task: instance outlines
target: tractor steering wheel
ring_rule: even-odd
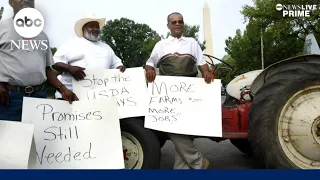
[[[234,68],[230,65],[224,61],[213,56],[206,54],[203,55],[209,58],[211,62],[206,62],[209,64],[214,68],[215,68],[222,70],[229,72],[234,70]],[[212,59],[213,58],[219,61],[228,66],[229,67],[219,67],[217,68],[217,67],[214,63]]]

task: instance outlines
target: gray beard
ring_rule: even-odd
[[[84,35],[83,35],[87,40],[95,42],[99,41],[101,36],[100,34],[97,36],[95,36],[91,34],[87,31],[84,31]]]

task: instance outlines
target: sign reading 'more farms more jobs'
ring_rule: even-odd
[[[80,100],[88,100],[103,99],[107,99],[111,97],[117,97],[117,103],[119,107],[120,118],[134,117],[141,116],[145,116],[147,105],[147,87],[144,70],[141,66],[138,68],[127,68],[123,73],[118,69],[92,70],[85,70],[86,76],[83,80],[79,81],[73,80],[73,90]]]
[[[221,102],[221,82],[219,79],[215,79],[213,83],[209,84],[205,83],[204,78],[179,77],[157,76],[153,83],[149,83],[148,88],[149,106],[147,115],[145,119],[145,127],[150,129],[179,134],[215,137],[222,137]]]
[[[35,130],[34,132],[35,146],[32,146],[29,168],[32,169],[123,169],[124,165],[121,136],[119,121],[118,106],[115,98],[109,98],[108,100],[82,101],[76,101],[71,104],[66,101],[32,98],[24,98],[23,105],[23,110],[22,121],[34,124]]]

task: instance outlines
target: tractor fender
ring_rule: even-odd
[[[312,54],[308,55],[303,55],[290,58],[280,61],[269,66],[260,73],[254,80],[251,85],[251,87],[250,89],[252,94],[254,95],[264,84],[268,78],[277,72],[281,71],[294,63],[305,62],[310,61],[308,62],[319,63],[320,65],[320,55],[318,54]]]
[[[255,71],[250,71],[248,72],[235,77],[232,81],[229,82],[226,88],[227,94],[236,99],[241,100],[241,98],[248,101],[252,99],[251,98],[248,94],[241,96],[241,93],[247,89],[249,89],[251,85],[254,80],[262,71],[263,70],[253,70]]]

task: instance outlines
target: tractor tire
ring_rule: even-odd
[[[167,140],[162,138],[159,138],[160,149],[161,148],[165,145],[165,144]]]
[[[121,120],[120,122],[122,138],[123,150],[124,151],[125,167],[127,169],[159,169],[160,165],[161,153],[160,145],[158,139],[154,133],[150,130],[145,128],[142,120],[134,118],[129,118],[131,119]]]
[[[320,110],[320,67],[319,63],[308,61],[292,63],[286,66],[279,68],[266,76],[265,83],[258,91],[255,95],[249,113],[248,134],[248,138],[255,156],[264,162],[265,167],[271,169],[313,169],[320,168]]]
[[[250,143],[247,139],[230,139],[230,142],[236,147],[243,153],[248,155],[251,156],[253,155],[253,153]]]

